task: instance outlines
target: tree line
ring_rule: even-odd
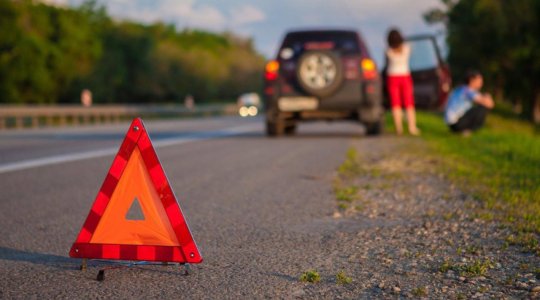
[[[82,89],[89,89],[93,95],[94,103],[157,103],[181,101],[188,95],[192,95],[197,102],[221,99],[233,99],[243,92],[259,91],[261,84],[264,58],[255,50],[251,39],[239,37],[231,33],[216,34],[199,30],[184,29],[179,31],[174,26],[160,23],[145,25],[130,21],[117,21],[111,18],[103,7],[97,6],[95,1],[88,1],[77,7],[59,7],[29,0],[0,0],[0,103],[45,104],[79,102]]]
[[[540,0],[441,0],[444,8],[430,10],[423,15],[428,23],[442,23],[446,25],[447,31],[447,40],[450,51],[448,59],[453,73],[458,81],[466,69],[474,68],[479,70],[484,74],[486,85],[494,94],[496,98],[510,100],[521,111],[523,115],[536,123],[540,123]]]

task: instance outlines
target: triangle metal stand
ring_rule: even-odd
[[[192,269],[189,263],[181,263],[157,262],[137,261],[139,262],[134,262],[123,264],[121,263],[117,265],[104,267],[100,268],[96,277],[96,281],[104,281],[105,277],[105,271],[109,270],[120,269],[148,265],[154,265],[171,266],[178,265],[184,269],[182,275],[187,276],[192,274]],[[82,259],[82,261],[79,269],[82,271],[88,271],[88,259]]]

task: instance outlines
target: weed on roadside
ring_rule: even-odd
[[[493,220],[506,222],[517,232],[534,232],[540,235],[540,170],[538,166],[540,162],[540,139],[530,124],[502,115],[492,114],[488,117],[486,127],[467,140],[459,136],[450,134],[439,115],[420,112],[418,116],[419,126],[432,129],[421,136],[429,143],[432,155],[440,158],[441,163],[439,167],[448,177],[467,193],[474,194],[476,199],[483,203],[486,211],[475,216],[479,219],[489,221]]]
[[[427,289],[424,287],[419,287],[415,288],[411,291],[412,295],[416,296],[417,297],[426,297],[427,295]]]
[[[320,275],[316,270],[312,269],[305,272],[300,276],[299,280],[302,282],[316,283],[320,281]]]
[[[508,285],[506,286],[510,286],[514,284],[514,283],[518,278],[518,276],[514,274],[510,275],[509,275],[504,279],[503,284]]]
[[[474,245],[470,245],[465,248],[465,253],[472,255],[480,255],[482,252],[483,251],[481,247],[479,246]]]
[[[444,261],[439,268],[439,272],[445,273],[450,270],[457,272],[462,276],[469,277],[476,277],[485,275],[489,269],[493,268],[493,263],[488,258],[484,260],[475,260],[470,263],[458,264],[454,264],[449,261]]]
[[[359,200],[358,191],[359,191],[359,187],[355,185],[347,185],[350,179],[345,178],[339,177],[334,178],[333,185],[333,190],[334,194],[337,204],[337,208],[344,211],[349,209],[350,207],[354,208],[354,211],[361,211],[356,208],[360,206],[354,206],[354,201]]]
[[[443,215],[443,219],[446,221],[448,221],[452,219],[456,218],[456,214],[453,212],[449,212],[444,214]]]
[[[487,293],[485,292],[489,291],[489,288],[486,286],[482,286],[478,288],[478,292],[483,293]]]
[[[486,260],[476,260],[471,264],[466,264],[460,267],[460,275],[470,277],[474,277],[481,276],[485,275],[490,268],[494,268],[492,262],[488,259],[484,259]]]
[[[358,187],[356,186],[349,186],[347,187],[335,187],[334,190],[335,195],[337,200],[340,201],[351,202],[356,199],[358,191]]]
[[[343,177],[348,178],[353,177],[360,174],[363,171],[359,162],[357,150],[355,148],[351,147],[347,150],[345,161],[338,167],[338,174]]]
[[[506,243],[509,245],[519,246],[526,252],[536,253],[534,254],[540,255],[540,246],[536,234],[532,233],[519,233],[516,235],[511,235],[506,238]]]
[[[344,271],[340,271],[340,272],[336,274],[336,283],[342,285],[349,284],[352,282],[352,278],[348,277],[345,273]]]
[[[492,221],[494,218],[494,214],[490,212],[481,212],[473,215],[473,219],[478,219],[486,221]]]
[[[445,273],[450,270],[453,270],[454,266],[450,263],[450,261],[445,260],[441,265],[439,268],[439,270],[441,273]]]
[[[339,203],[338,206],[339,209],[344,210],[346,210],[350,207],[345,203]]]

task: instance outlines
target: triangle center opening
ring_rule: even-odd
[[[125,217],[126,220],[137,221],[141,221],[145,220],[145,217],[140,204],[139,199],[135,197],[126,214]]]

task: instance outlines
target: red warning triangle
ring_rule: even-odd
[[[170,185],[163,170],[141,119],[134,119],[116,156],[86,220],[77,238],[70,251],[70,256],[78,258],[155,261],[189,263],[200,263],[202,259]],[[140,210],[137,217],[130,216],[132,209]]]

